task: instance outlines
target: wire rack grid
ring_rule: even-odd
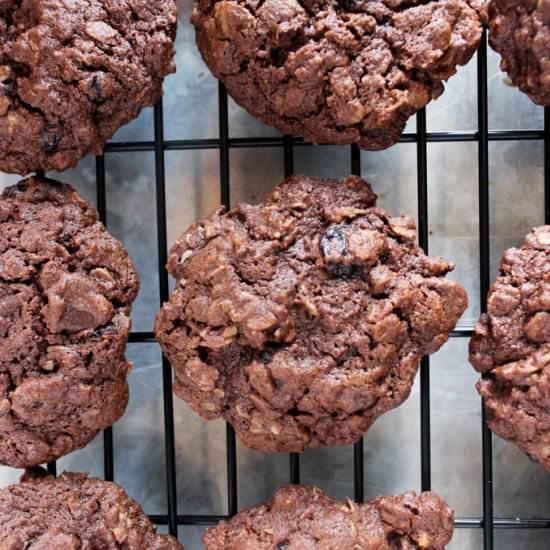
[[[476,132],[427,132],[425,109],[417,113],[416,132],[403,134],[400,143],[416,143],[418,218],[419,243],[427,253],[429,244],[427,143],[477,142],[478,146],[480,300],[482,312],[486,310],[486,296],[490,285],[489,166],[489,143],[493,141],[518,141],[539,140],[544,142],[544,211],[546,223],[550,223],[550,108],[544,109],[544,128],[540,130],[508,130],[488,131],[487,41],[485,33],[477,57],[477,88],[478,126]],[[221,202],[229,208],[231,195],[230,150],[238,148],[282,148],[284,155],[284,174],[289,177],[294,171],[294,148],[311,146],[301,140],[289,136],[279,137],[230,138],[227,93],[223,85],[218,84],[219,134],[218,139],[200,139],[166,140],[164,136],[164,121],[162,100],[154,107],[154,141],[119,142],[107,144],[105,153],[153,152],[155,157],[155,170],[159,290],[161,303],[169,298],[169,278],[164,266],[167,260],[167,230],[165,152],[170,151],[198,150],[213,149],[218,150],[220,163],[219,184]],[[166,526],[171,534],[177,536],[179,526],[198,526],[213,525],[236,514],[239,508],[238,499],[237,454],[235,434],[230,425],[226,427],[227,493],[228,515],[178,515],[175,434],[171,367],[167,360],[163,358],[162,369],[167,497],[167,514],[150,516],[156,524]],[[495,517],[493,509],[492,435],[485,425],[482,411],[482,454],[483,512],[480,517],[459,517],[454,521],[457,528],[478,529],[483,531],[483,550],[495,549],[494,529],[550,529],[550,518]],[[423,491],[431,489],[430,358],[423,358],[420,368],[420,414],[421,486]],[[97,205],[101,220],[107,224],[107,202],[105,156],[98,156],[96,160]],[[364,443],[361,441],[354,446],[354,495],[357,502],[364,501]],[[104,476],[106,480],[114,480],[114,442],[112,428],[104,431]],[[300,483],[300,456],[292,453],[289,457],[289,482]],[[352,144],[350,173],[361,176],[361,151]],[[150,343],[155,341],[152,332],[134,332],[130,336],[130,343]],[[451,335],[455,338],[468,338],[472,332],[469,328],[458,328]],[[51,473],[56,473],[56,463],[47,465]]]

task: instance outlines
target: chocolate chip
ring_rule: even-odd
[[[363,270],[361,266],[353,265],[331,264],[327,264],[327,270],[336,277],[344,279],[359,278],[363,277]]]
[[[344,256],[347,252],[347,240],[342,227],[340,226],[334,226],[327,231],[321,240],[321,247],[324,257],[328,259],[337,256]]]
[[[56,150],[61,140],[60,136],[55,132],[56,126],[52,125],[48,125],[43,135],[42,140],[42,145],[44,150],[48,152],[52,152]]]
[[[353,258],[348,255],[348,241],[343,226],[333,226],[325,232],[320,243],[322,252],[326,263],[327,270],[333,275],[339,278],[344,278],[361,277],[363,273],[362,267],[356,265],[352,265]]]
[[[208,362],[209,352],[208,354],[208,349],[202,346],[197,349],[199,358],[202,362],[206,363]]]
[[[73,333],[88,329],[95,329],[104,324],[111,318],[113,311],[113,306],[98,290],[93,283],[82,275],[61,272],[57,282],[47,290],[48,304],[45,313],[45,318],[49,329],[54,333],[66,332]]]
[[[265,351],[261,353],[260,358],[261,362],[266,365],[271,363],[273,359],[273,357],[272,353]]]
[[[331,227],[324,235],[321,240],[321,247],[328,271],[337,277],[342,278],[363,277],[363,266],[368,266],[377,262],[384,253],[385,243],[385,237],[376,230],[351,226],[347,227],[342,225]]]
[[[102,96],[102,88],[99,79],[97,75],[93,75],[95,76],[92,79],[91,86],[90,86],[95,99],[100,99]]]

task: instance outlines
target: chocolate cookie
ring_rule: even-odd
[[[70,186],[41,178],[30,178],[4,191],[0,198],[0,462],[14,467],[29,467],[55,459],[85,445],[101,430],[113,424],[124,412],[128,397],[127,377],[130,367],[123,356],[130,329],[130,309],[139,287],[136,271],[123,245],[108,234],[92,206],[82,199]]]
[[[492,286],[488,298],[488,313],[482,316],[470,344],[470,363],[483,375],[477,386],[479,393],[483,396],[487,413],[489,426],[497,435],[514,442],[550,472],[550,231],[550,226],[540,226],[531,231],[520,249],[513,248],[505,252],[500,267],[500,275]]]
[[[490,23],[489,42],[493,49],[502,56],[501,69],[508,74],[513,84],[528,95],[536,104],[550,107],[550,0],[491,0],[488,5],[489,25]]]
[[[342,503],[329,497],[318,488],[299,486],[286,486],[279,490],[269,503],[243,511],[229,522],[222,522],[215,528],[208,530],[203,539],[207,550],[316,550],[322,540],[322,548],[328,550],[365,550],[416,549],[443,550],[453,535],[453,512],[441,498],[434,493],[426,492],[418,496],[412,491],[396,497],[379,497],[366,504]]]
[[[154,526],[138,504],[128,497],[119,486],[80,474],[64,474],[56,479],[46,475],[43,471],[33,472],[20,483],[0,490],[0,550],[19,550],[26,548],[37,550],[70,550],[91,549],[114,550],[118,549],[133,550],[183,550],[182,546],[172,537],[157,534]]]
[[[195,26],[198,46],[205,61],[215,76],[223,82],[234,99],[254,116],[288,134],[300,136],[313,143],[356,144],[365,149],[383,149],[397,142],[409,117],[443,92],[443,82],[456,72],[456,67],[467,63],[479,45],[482,29],[478,7],[479,0],[429,0],[424,2],[397,0],[286,0],[196,0],[192,21]]]
[[[175,70],[173,62],[176,27],[176,6],[174,0],[75,0],[67,1],[26,0],[12,1],[0,0],[0,171],[26,174],[33,171],[62,170],[69,168],[88,153],[101,154],[105,142],[121,126],[136,117],[143,108],[157,102],[161,95],[163,78]]]
[[[156,320],[156,336],[175,370],[175,393],[206,419],[223,417],[232,423],[243,442],[253,448],[271,452],[300,451],[307,447],[357,442],[380,414],[401,404],[408,396],[422,355],[435,352],[445,342],[467,305],[466,292],[457,284],[443,278],[454,267],[440,258],[428,258],[416,244],[415,221],[406,217],[394,217],[375,206],[376,198],[368,183],[354,176],[341,182],[294,175],[274,190],[270,197],[257,207],[242,203],[226,214],[220,209],[185,232],[172,249],[167,269],[179,282]]]

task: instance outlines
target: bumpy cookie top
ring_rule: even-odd
[[[129,368],[123,356],[130,327],[130,308],[139,288],[137,273],[123,245],[108,234],[91,205],[78,196],[70,186],[39,178],[30,178],[4,191],[0,199],[0,463],[18,467],[33,466],[59,457],[88,443],[100,430],[109,426],[121,416],[126,406],[128,390],[126,380]]]
[[[308,141],[341,144],[357,142],[364,149],[383,149],[398,141],[408,118],[444,91],[442,82],[455,73],[457,66],[467,63],[479,45],[482,29],[478,9],[481,4],[478,0],[303,0],[196,0],[192,22],[196,26],[198,46],[206,62],[216,77],[222,80],[237,102],[265,123],[273,125],[285,133],[302,136]]]
[[[395,217],[374,206],[376,197],[367,183],[354,176],[340,182],[296,175],[277,187],[268,199],[256,207],[242,203],[226,214],[219,210],[184,233],[172,249],[168,269],[179,280],[169,302],[163,306],[156,323],[156,335],[175,369],[175,391],[205,418],[224,417],[231,422],[246,445],[268,451],[299,451],[308,446],[357,442],[380,414],[400,404],[408,395],[421,357],[438,349],[444,343],[467,305],[465,290],[443,277],[453,266],[440,258],[428,258],[415,243],[415,223],[408,217]]]
[[[344,504],[329,497],[318,488],[299,486],[286,486],[279,490],[268,503],[242,512],[229,522],[223,522],[205,534],[204,541],[207,550],[316,550],[319,541],[323,541],[323,548],[345,550],[389,550],[394,548],[443,550],[452,537],[453,529],[453,512],[441,498],[434,493],[426,492],[418,496],[412,491],[396,497],[379,497],[362,506],[349,501]]]
[[[163,77],[175,70],[172,59],[174,54],[173,44],[176,30],[176,8],[174,0],[24,0],[12,1],[0,0],[0,171],[26,174],[32,171],[63,170],[72,166],[87,153],[100,153],[106,140],[121,126],[137,116],[143,107],[154,104],[161,95]]]
[[[493,285],[488,297],[488,313],[482,316],[470,344],[470,361],[483,376],[477,387],[484,398],[489,415],[489,425],[498,435],[513,441],[550,470],[550,407],[548,399],[550,384],[550,226],[539,226],[530,232],[521,248],[513,248],[505,252],[500,267],[500,275]]]
[[[99,548],[107,550],[183,550],[182,546],[172,537],[158,535],[154,526],[137,503],[130,499],[119,486],[80,474],[64,474],[56,479],[34,471],[20,483],[0,490],[0,548],[7,550],[19,550],[25,548],[40,550],[78,550],[86,548]]]
[[[489,40],[492,47],[502,56],[501,67],[503,71],[507,72],[512,82],[530,97],[536,104],[550,106],[550,0],[490,0],[488,7],[490,29]]]

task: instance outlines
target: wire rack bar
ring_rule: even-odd
[[[100,220],[107,228],[107,207],[106,184],[106,176],[105,159],[103,155],[95,157],[96,171],[96,194],[97,208]]]
[[[283,136],[284,162],[284,175],[285,179],[289,177],[294,174],[294,144],[292,136],[285,135]]]
[[[153,332],[145,331],[138,331],[130,333],[129,343],[155,343],[156,341]],[[473,327],[463,326],[465,327],[457,327],[450,335],[451,338],[468,338],[472,336],[473,332]]]
[[[495,529],[511,529],[515,530],[520,529],[550,529],[550,518],[494,518],[493,525]],[[226,515],[177,515],[178,525],[195,526],[212,526],[221,521],[226,521],[232,518]],[[483,518],[456,518],[454,524],[455,528],[462,529],[483,529]],[[149,515],[149,519],[158,525],[168,525],[168,515]]]
[[[550,224],[550,107],[546,107],[544,111],[544,168],[545,210],[545,223]]]
[[[138,331],[130,333],[129,343],[155,343],[156,341],[153,332],[143,331]],[[473,334],[473,327],[468,327],[457,327],[450,335],[451,338],[470,338]]]
[[[57,466],[55,461],[52,461],[46,465],[47,470],[49,474],[53,475],[54,477],[57,476]],[[37,177],[45,177],[45,173],[42,171],[37,171],[36,174]]]
[[[154,108],[155,163],[155,179],[157,218],[157,229],[159,292],[161,306],[169,298],[169,287],[168,274],[165,268],[167,261],[167,232],[166,209],[166,184],[163,140],[164,142],[163,111],[162,99]],[[177,516],[177,477],[176,468],[174,418],[172,384],[172,369],[167,359],[163,357],[162,361],[164,416],[165,445],[168,521],[170,535],[177,536],[178,527]]]
[[[493,529],[546,529],[550,528],[550,519],[512,518],[493,518],[492,525]],[[459,518],[455,520],[455,528],[484,528],[484,520],[481,518]]]
[[[486,31],[484,30],[480,48],[477,55],[478,115],[479,148],[478,153],[479,183],[479,209],[480,297],[481,311],[486,312],[487,304],[486,300],[490,282],[490,227],[489,223],[490,213],[489,181],[488,114],[487,81],[487,42]],[[485,409],[482,403],[482,455],[483,477],[483,516],[484,550],[493,550],[494,546],[493,521],[493,484],[492,461],[492,435],[486,424]]]
[[[354,499],[356,503],[364,503],[364,438],[363,438],[354,445]]]
[[[222,204],[228,209],[231,205],[230,178],[229,124],[228,107],[228,102],[227,91],[220,81],[218,86],[219,128],[220,181],[220,196]],[[230,516],[236,515],[238,509],[237,455],[236,448],[236,439],[234,430],[230,424],[226,424],[227,456],[227,490],[228,512]]]
[[[489,142],[498,141],[533,141],[545,139],[545,130],[508,130],[490,131],[487,138]],[[204,139],[168,140],[163,142],[164,151],[220,149],[220,139]],[[231,138],[227,142],[229,148],[257,148],[284,147],[284,137],[275,137]],[[478,132],[428,132],[425,139],[429,143],[443,143],[476,142],[480,140]],[[154,141],[139,141],[135,142],[111,142],[106,145],[105,152],[110,153],[155,151],[155,145]],[[401,136],[399,143],[417,143],[417,134],[406,133]],[[302,147],[314,147],[314,145],[299,138],[291,138],[293,146]],[[317,147],[327,147],[331,144],[321,144]]]
[[[107,227],[107,208],[106,185],[106,175],[105,160],[103,155],[96,157],[95,161],[96,167],[96,193],[97,209],[100,221]],[[103,435],[104,472],[104,478],[108,481],[114,481],[114,449],[113,428],[111,427],[104,430]]]
[[[287,178],[294,174],[294,157],[293,140],[291,136],[285,135],[283,138],[283,161],[284,177]],[[297,453],[290,453],[289,458],[289,471],[290,483],[295,484],[300,484],[300,455]]]
[[[417,176],[418,238],[420,247],[428,254],[429,237],[428,200],[427,149],[427,133],[426,110],[422,109],[417,114]],[[431,489],[431,439],[430,404],[430,357],[425,357],[421,360],[420,371],[421,455],[421,486],[423,492]]]
[[[363,438],[354,445],[353,453],[354,455],[354,500],[359,503],[364,502],[364,440]],[[361,176],[362,171],[361,154],[360,150],[357,144],[353,144],[350,151],[351,171],[351,175]]]

